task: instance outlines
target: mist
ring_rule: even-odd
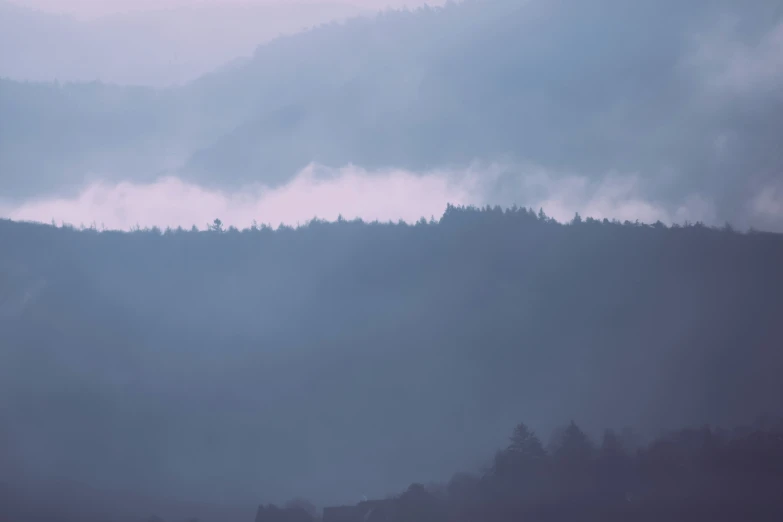
[[[417,507],[407,521],[576,519],[613,520],[608,513],[691,513],[712,510],[780,508],[783,424],[768,420],[783,415],[783,235],[783,8],[779,1],[692,0],[466,0],[462,1],[256,0],[0,0],[0,519],[137,522],[144,520],[250,521],[258,505],[303,498],[319,507],[345,504],[361,511],[364,498],[401,510]],[[283,522],[260,510],[256,522]]]
[[[371,172],[352,166],[333,170],[315,164],[298,173],[289,183],[279,187],[248,187],[235,193],[208,189],[171,177],[149,184],[122,183],[113,185],[102,183],[91,185],[73,199],[46,199],[27,202],[0,212],[11,219],[47,222],[51,220],[73,224],[96,223],[109,229],[128,230],[134,226],[168,228],[197,226],[201,229],[218,217],[227,227],[248,228],[252,222],[275,226],[282,224],[294,226],[316,218],[334,221],[340,216],[346,219],[414,222],[423,217],[440,216],[448,204],[481,204],[484,200],[480,177],[474,172],[434,172],[419,174],[398,170]]]
[[[95,183],[147,185],[165,175],[211,190],[237,194],[249,187],[282,187],[312,162],[336,168],[351,164],[367,171],[395,170],[417,172],[459,170],[470,164],[536,165],[553,176],[584,177],[592,186],[611,173],[628,177],[639,199],[664,207],[671,222],[685,200],[703,201],[703,219],[768,230],[783,230],[778,209],[782,158],[776,137],[783,134],[778,114],[783,108],[781,65],[783,18],[778,2],[765,0],[740,9],[731,2],[716,0],[664,7],[650,0],[631,10],[600,0],[592,11],[574,17],[565,2],[474,1],[369,14],[279,37],[253,48],[245,58],[179,86],[160,90],[98,84],[24,84],[6,80],[0,82],[0,183],[5,199],[17,203],[35,198],[72,198]],[[123,60],[112,60],[123,71],[133,70]],[[502,205],[510,199],[481,200]],[[144,52],[144,56],[160,57],[166,53]],[[214,46],[199,35],[199,45]]]
[[[282,35],[293,34],[312,27],[357,16],[370,16],[386,5],[382,3],[352,2],[347,0],[290,2],[265,0],[137,1],[60,1],[40,0],[4,1],[0,2],[0,70],[0,76],[23,81],[98,82],[161,87],[186,83],[219,68],[249,59],[258,46]]]
[[[55,13],[68,14],[81,19],[91,19],[111,15],[126,14],[138,11],[167,10],[191,6],[215,5],[220,6],[253,5],[281,5],[274,0],[18,0],[15,2],[40,10]],[[345,3],[350,4],[360,4],[370,9],[396,8],[416,6],[425,3],[421,0],[363,0],[359,2],[354,0]],[[333,4],[334,0],[309,0],[307,4],[313,6],[328,4]],[[444,2],[438,0],[426,2],[430,5],[438,5]]]
[[[699,222],[711,225],[718,224],[713,204],[694,194],[672,207],[644,198],[642,184],[638,176],[611,173],[598,180],[576,175],[556,175],[536,166],[471,165],[461,170],[442,170],[415,172],[398,169],[371,171],[354,166],[335,169],[312,163],[281,187],[251,186],[232,192],[207,188],[171,176],[147,184],[95,182],[71,198],[41,198],[15,203],[0,204],[0,216],[14,220],[61,224],[109,230],[130,230],[134,228],[206,228],[217,218],[227,227],[246,229],[253,223],[275,227],[279,225],[299,226],[313,219],[335,221],[339,218],[353,220],[414,223],[422,219],[438,219],[449,204],[463,206],[512,205],[541,209],[560,223],[568,222],[577,214],[589,218],[664,224]],[[763,193],[756,202],[757,212],[775,213],[774,193]]]
[[[2,296],[0,304],[0,395],[7,445],[26,476],[67,478],[107,489],[241,506],[305,496],[320,505],[358,502],[362,497],[381,498],[414,482],[446,481],[457,470],[480,471],[520,417],[546,434],[570,417],[595,437],[607,426],[632,427],[644,438],[681,425],[737,425],[779,408],[782,360],[772,348],[780,337],[781,241],[777,235],[746,234],[694,225],[682,227],[579,218],[562,225],[535,210],[472,209],[449,206],[434,219],[405,224],[309,221],[299,227],[189,230],[115,232],[0,221]],[[209,221],[218,210],[244,222],[273,202],[279,219],[288,203],[304,204],[316,193],[328,198],[335,186],[355,182],[360,172],[347,168],[324,187],[298,179],[257,206],[238,197],[217,206],[203,189],[184,190],[180,181],[119,189],[113,206],[137,211],[139,218],[154,205],[118,203],[157,196],[175,203],[173,193],[208,208],[180,219]],[[581,203],[587,209],[655,216],[663,213],[610,177]],[[449,185],[432,173],[416,182],[401,173],[360,173],[379,180],[375,191],[357,190],[358,199],[383,192],[394,202],[396,186],[436,192]],[[557,188],[565,206],[585,182],[573,180]],[[341,187],[342,208],[353,206]],[[146,223],[173,218],[161,212]]]

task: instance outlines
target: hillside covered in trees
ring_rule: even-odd
[[[456,473],[448,482],[410,485],[405,491],[382,499],[364,500],[355,505],[333,506],[321,510],[305,499],[295,498],[284,505],[262,504],[256,509],[255,522],[509,522],[518,520],[564,522],[576,519],[592,521],[628,521],[664,520],[692,522],[778,521],[783,515],[783,500],[779,493],[783,483],[783,421],[760,417],[754,424],[728,430],[706,426],[669,432],[644,445],[629,434],[606,430],[598,444],[573,422],[556,429],[548,445],[524,423],[516,425],[506,447],[496,452],[493,462],[480,473]],[[199,518],[186,518],[187,522],[251,522],[251,516],[239,510],[192,503],[179,503],[85,489],[66,483],[21,487],[0,483],[0,520],[83,522],[161,522],[184,519],[182,513],[199,514]],[[144,515],[159,511],[175,518]]]
[[[67,478],[103,487],[230,503],[280,502],[299,495],[322,505],[349,504],[403,490],[412,482],[446,481],[456,470],[481,470],[521,418],[545,435],[570,418],[597,441],[606,427],[632,427],[640,444],[681,426],[732,426],[746,424],[762,414],[779,415],[783,406],[783,236],[705,227],[581,220],[562,225],[531,209],[448,208],[442,218],[413,225],[316,220],[301,227],[225,229],[217,221],[208,231],[158,230],[115,232],[2,221],[0,227],[0,421],[6,470]]]
[[[531,163],[559,178],[575,174],[599,181],[609,173],[639,176],[646,195],[674,209],[696,195],[715,205],[714,224],[725,221],[781,230],[779,167],[783,160],[777,137],[783,135],[783,85],[779,62],[783,15],[779,0],[739,3],[733,0],[637,0],[632,4],[618,0],[465,0],[434,8],[396,10],[324,25],[265,43],[250,58],[177,87],[158,89],[94,83],[29,83],[0,79],[0,185],[4,197],[19,200],[72,193],[99,181],[148,183],[166,174],[213,189],[238,190],[254,184],[281,186],[312,162],[334,168],[352,164],[373,171],[392,167],[420,173],[433,169],[462,168],[474,162],[501,164],[519,178]]]

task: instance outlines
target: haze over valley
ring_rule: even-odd
[[[783,7],[778,0],[634,0],[470,0],[436,3],[344,0],[244,1],[0,0],[0,520],[146,521],[297,522],[418,522],[616,520],[781,520],[783,477],[783,93]]]

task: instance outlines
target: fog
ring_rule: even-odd
[[[0,76],[27,81],[98,81],[120,84],[162,86],[185,83],[229,63],[249,58],[257,46],[279,35],[294,33],[312,26],[372,11],[346,3],[330,3],[186,2],[153,3],[111,2],[84,4],[61,2],[45,4],[50,10],[40,12],[29,9],[35,2],[24,2],[18,7],[1,1],[0,30]]]
[[[312,162],[338,169],[351,164],[368,171],[403,170],[415,173],[463,169],[472,164],[536,165],[554,176],[581,176],[596,184],[610,173],[628,177],[641,199],[664,207],[672,220],[682,202],[697,197],[711,220],[732,222],[740,228],[783,229],[778,213],[782,157],[777,137],[783,134],[780,113],[783,107],[781,66],[783,23],[779,2],[763,0],[741,8],[729,1],[706,0],[685,6],[644,1],[631,11],[609,0],[595,0],[595,7],[574,17],[566,2],[517,2],[502,0],[478,0],[432,8],[365,16],[276,39],[258,47],[246,58],[179,87],[160,90],[91,84],[24,84],[0,80],[0,168],[4,173],[0,186],[6,199],[17,203],[35,198],[72,198],[97,182],[112,186],[124,182],[147,185],[165,175],[211,190],[236,193],[252,186],[282,187]],[[154,41],[145,39],[144,60],[165,56]],[[525,194],[514,193],[487,203],[531,202]],[[229,19],[216,34],[241,35],[241,27]],[[198,45],[208,48],[220,46],[198,32]],[[134,69],[112,57],[112,64],[123,74]],[[230,9],[222,4],[207,9]]]
[[[311,27],[362,15],[369,16],[389,6],[383,2],[339,0],[311,0],[288,2],[269,0],[226,0],[104,1],[0,0],[0,77],[32,81],[97,81],[120,84],[158,86],[182,84],[230,63],[248,59],[258,46],[280,35],[293,34]],[[392,1],[389,5],[396,7],[416,6],[417,2]]]
[[[5,452],[17,463],[0,471],[0,482],[20,477],[64,477],[104,489],[243,506],[304,496],[321,505],[349,503],[402,491],[410,482],[446,481],[456,471],[481,472],[517,421],[529,422],[546,436],[566,418],[574,420],[596,438],[606,426],[631,427],[644,439],[682,425],[732,426],[780,409],[782,359],[774,347],[783,333],[779,319],[783,252],[781,237],[710,229],[575,219],[561,226],[535,211],[469,210],[452,207],[416,225],[313,221],[296,207],[312,205],[312,213],[349,212],[379,217],[421,214],[440,205],[437,197],[470,200],[485,190],[469,171],[452,173],[363,172],[352,166],[332,173],[313,167],[283,187],[253,194],[220,194],[171,179],[148,185],[103,187],[72,201],[40,202],[19,210],[18,220],[60,212],[63,220],[95,217],[123,229],[137,217],[141,226],[181,222],[186,230],[117,232],[36,225],[0,220],[0,343],[0,402]],[[527,179],[532,196],[567,216],[575,209],[634,219],[710,212],[697,198],[667,212],[641,197],[628,177],[607,176],[602,182],[532,172]],[[252,218],[308,220],[299,228],[202,229],[216,215],[246,228]],[[478,170],[502,177],[502,168]],[[203,231],[186,231],[194,221]]]
[[[734,426],[782,412],[783,336],[783,77],[783,7],[778,0],[636,0],[476,0],[427,2],[395,0],[203,1],[0,0],[0,520],[4,498],[44,498],[55,519],[64,497],[77,507],[112,504],[121,512],[112,520],[135,522],[156,512],[171,520],[251,520],[254,505],[304,496],[323,506],[397,494],[413,482],[444,482],[461,470],[489,477],[511,429],[522,420],[546,438],[572,419],[594,440],[607,428],[632,428],[640,441],[690,425]],[[74,480],[77,486],[40,485],[52,479]],[[239,517],[219,512],[238,505]]]
[[[724,13],[714,23],[712,27],[692,35],[695,44],[685,59],[685,63],[696,68],[705,76],[705,83],[716,93],[738,95],[750,95],[773,91],[780,88],[783,81],[783,23],[773,24],[766,33],[762,32],[749,41],[740,34],[741,17]]]
[[[448,204],[472,206],[517,205],[543,210],[559,222],[568,222],[578,213],[585,217],[610,220],[672,223],[699,222],[712,225],[717,223],[714,208],[696,194],[669,208],[662,203],[644,199],[638,176],[612,173],[593,181],[581,175],[556,176],[536,166],[472,165],[462,170],[444,170],[414,172],[398,169],[370,171],[352,165],[337,169],[311,164],[281,187],[253,186],[232,192],[206,188],[174,177],[167,177],[149,184],[100,182],[90,185],[72,198],[40,198],[13,204],[0,205],[0,215],[11,219],[119,230],[142,228],[204,228],[218,218],[228,227],[248,228],[253,222],[272,226],[304,224],[314,218],[334,221],[339,218],[386,222],[402,220],[409,223],[439,218]],[[762,193],[756,203],[758,212],[774,213],[773,193]]]
[[[15,0],[15,3],[48,12],[68,14],[81,19],[90,19],[110,15],[125,14],[140,11],[165,10],[186,7],[212,5],[228,7],[239,5],[274,5],[280,7],[280,3],[273,0]],[[413,7],[426,3],[430,5],[436,5],[443,4],[442,0],[425,1],[421,0],[349,0],[344,3],[371,9]],[[309,0],[306,5],[315,6],[327,4],[335,4],[334,0]]]

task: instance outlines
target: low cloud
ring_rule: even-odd
[[[468,169],[463,172],[432,171],[421,175],[394,169],[370,173],[353,165],[335,170],[311,164],[285,186],[272,189],[264,186],[251,186],[237,192],[211,190],[171,177],[149,184],[121,183],[115,184],[97,183],[88,187],[75,198],[57,198],[28,201],[5,212],[10,219],[46,222],[51,221],[126,230],[138,225],[142,227],[203,227],[219,217],[226,226],[247,227],[254,221],[275,226],[282,224],[295,225],[315,218],[334,220],[340,215],[348,219],[415,221],[422,217],[439,216],[448,202],[467,205],[482,203],[482,193],[477,173]]]
[[[397,169],[370,171],[351,165],[336,169],[313,164],[302,171],[287,184],[280,187],[251,186],[236,192],[212,190],[170,176],[148,184],[123,183],[95,183],[73,198],[58,197],[26,201],[0,210],[0,214],[13,220],[64,223],[110,229],[128,230],[134,227],[197,227],[203,229],[216,218],[221,219],[225,226],[247,227],[254,221],[272,226],[302,224],[315,217],[332,221],[341,215],[346,219],[414,222],[421,218],[440,217],[448,203],[459,205],[517,205],[543,209],[560,222],[569,221],[577,212],[586,217],[652,222],[716,221],[710,203],[696,196],[686,199],[679,207],[669,208],[644,198],[640,178],[635,175],[608,174],[598,181],[583,176],[555,174],[538,167],[469,166],[461,170],[435,170],[419,173]]]
[[[524,204],[535,209],[543,208],[547,214],[561,222],[570,221],[577,212],[583,217],[591,217],[597,219],[616,219],[622,221],[639,221],[649,223],[660,221],[667,224],[690,222],[700,222],[711,224],[717,221],[713,205],[708,201],[699,195],[691,195],[675,206],[668,206],[647,197],[643,178],[636,174],[609,173],[598,180],[584,176],[576,175],[554,175],[545,169],[530,167],[525,170],[525,174],[517,178],[518,194],[528,195],[524,198]]]

